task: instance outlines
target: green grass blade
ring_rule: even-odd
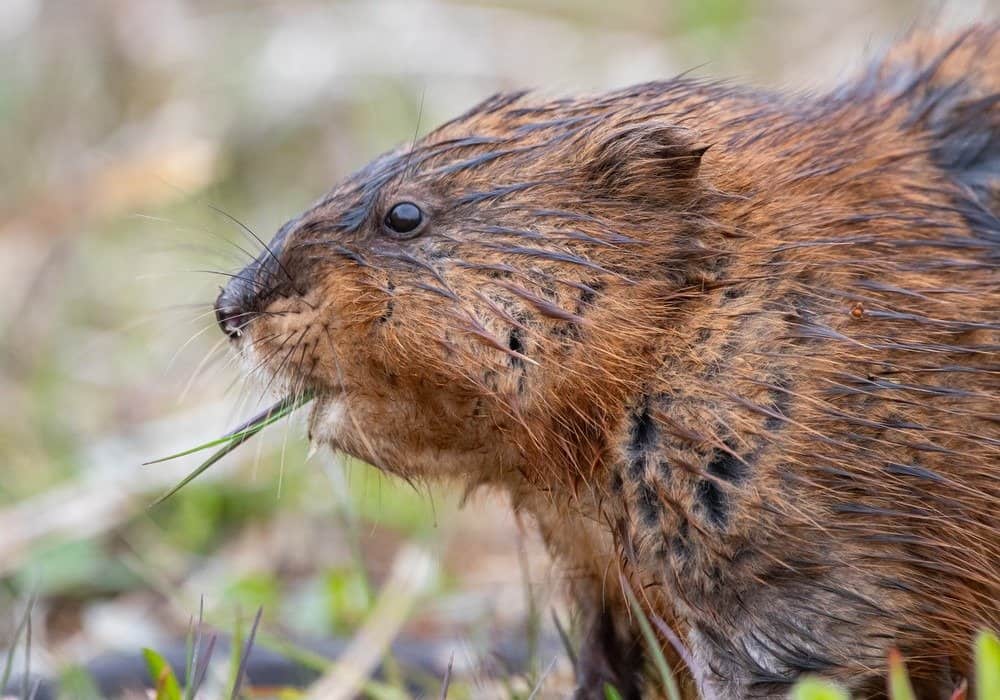
[[[1000,698],[1000,640],[994,633],[984,630],[977,635],[975,652],[976,660],[976,687],[978,698]]]
[[[215,452],[168,491],[152,502],[151,508],[162,503],[203,473],[221,459],[268,426],[293,412],[293,411],[309,402],[314,397],[310,392],[297,397],[283,400],[230,433],[225,437],[190,450],[145,464],[154,464],[198,451],[207,447],[225,443],[222,447]]]
[[[231,695],[231,700],[238,700],[241,696],[242,686],[245,678],[247,666],[249,662],[249,658],[253,648],[257,632],[262,616],[263,608],[259,607],[256,614],[247,639],[242,651],[239,655],[235,678],[232,688]],[[234,639],[234,648],[238,648],[236,645]]]
[[[613,686],[605,682],[603,688],[605,700],[623,700],[621,695],[617,689]]]
[[[155,650],[148,648],[143,648],[142,653],[146,662],[149,674],[154,684],[156,700],[182,700],[180,687],[172,668],[166,660]]]
[[[256,429],[252,432],[245,432],[239,437],[226,445],[214,453],[168,491],[153,501],[150,507],[154,507],[160,504],[175,494],[185,486],[199,476],[225,456],[234,450],[251,437],[261,430],[263,426]]]
[[[637,620],[642,634],[653,658],[654,664],[660,676],[664,689],[669,700],[681,700],[680,690],[672,673],[664,655],[660,644],[645,613],[626,579],[622,577],[621,581],[630,605]]]
[[[888,686],[889,692],[889,696],[891,700],[916,700],[916,696],[912,687],[906,667],[901,654],[897,649],[893,648],[889,652],[888,660],[889,670]]]
[[[35,598],[33,595],[29,600],[24,614],[15,632],[6,656],[5,662],[2,674],[0,674],[0,693],[4,693],[7,688],[13,669],[14,654],[22,636],[28,624],[35,602]]]
[[[571,664],[575,676],[578,669],[578,660],[569,636],[566,630],[558,616],[554,608],[550,611],[555,626],[564,649]]]
[[[837,685],[829,681],[814,677],[806,677],[796,683],[790,694],[790,700],[850,700],[847,692]]]
[[[312,400],[313,394],[308,392],[300,396],[285,398],[219,438],[209,441],[179,452],[143,463],[143,466],[154,465],[186,456],[242,438],[250,437],[261,429],[278,421],[291,413],[298,408]]]
[[[56,698],[76,700],[106,700],[101,692],[92,676],[84,666],[72,665],[59,671],[58,676],[58,687]]]

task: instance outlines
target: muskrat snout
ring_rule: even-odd
[[[234,340],[242,336],[242,327],[249,322],[250,312],[246,311],[237,296],[231,293],[230,284],[221,290],[215,302],[215,313],[217,321],[221,329],[230,339]]]
[[[256,308],[258,300],[255,263],[246,267],[239,273],[232,276],[227,284],[221,290],[215,302],[215,315],[221,329],[230,339],[235,340],[242,335],[243,331],[257,314]]]

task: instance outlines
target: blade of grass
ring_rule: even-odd
[[[186,456],[239,439],[252,436],[261,429],[278,421],[314,398],[310,392],[297,397],[288,397],[278,402],[237,427],[218,438],[179,452],[143,463],[143,466],[154,465]]]
[[[0,693],[5,693],[13,670],[14,654],[21,637],[27,627],[35,602],[34,594],[29,600],[24,614],[16,630],[7,653],[3,672],[0,676]]]
[[[206,677],[209,665],[211,661],[217,639],[217,635],[213,633],[208,636],[208,640],[205,649],[196,660],[193,679],[189,680],[188,684],[191,691],[191,696],[192,700],[196,697]]]
[[[984,630],[978,634],[975,645],[977,693],[979,698],[995,698],[1000,697],[1000,640],[994,633]]]
[[[21,697],[28,700],[29,696],[29,688],[31,668],[30,664],[31,658],[32,636],[32,618],[30,611],[26,618],[25,635],[24,664],[24,675],[22,683],[22,693]]]
[[[263,428],[259,428],[251,432],[247,432],[214,453],[169,490],[151,503],[150,508],[154,507],[159,505],[174,495],[189,483],[199,476],[225,456],[234,450]]]
[[[617,689],[613,686],[605,682],[603,688],[605,700],[623,700],[622,696]]]
[[[231,695],[231,700],[238,700],[244,679],[248,662],[253,646],[257,630],[261,619],[263,608],[259,607],[256,614],[243,650],[241,654],[234,684]]]
[[[641,632],[653,657],[654,664],[660,676],[664,689],[669,700],[681,700],[680,691],[667,662],[660,644],[647,617],[627,580],[621,575],[620,580],[634,614],[639,624]]]
[[[564,649],[569,659],[575,676],[578,669],[578,660],[567,632],[554,608],[551,611],[551,615]]]
[[[893,700],[917,700],[910,681],[906,667],[901,654],[898,649],[893,648],[889,650],[888,660],[889,670],[888,684],[889,696]]]
[[[185,658],[184,681],[186,685],[184,696],[184,700],[192,700],[191,693],[191,681],[193,670],[193,663],[196,652],[195,650],[200,640],[196,639],[196,634],[194,626],[194,619],[192,615],[189,619],[188,629],[185,638]]]
[[[454,658],[454,651],[450,657],[448,665],[441,685],[440,700],[447,700],[448,693],[450,686],[452,674]]]
[[[182,696],[179,684],[170,665],[161,654],[150,648],[142,648],[142,654],[146,663],[148,673],[153,683],[156,700],[181,700]]]
[[[807,676],[794,685],[789,696],[791,700],[849,700],[849,696],[842,688],[827,680],[812,676]]]
[[[312,393],[307,393],[292,399],[287,399],[274,406],[258,416],[249,423],[249,427],[242,426],[236,431],[229,434],[227,438],[223,438],[210,444],[220,444],[220,441],[229,440],[224,446],[215,452],[167,492],[153,501],[149,508],[157,506],[175,494],[181,489],[196,478],[221,459],[269,425],[286,416],[301,406],[309,402],[313,397]],[[196,451],[202,448],[195,448],[184,453],[154,461],[145,464],[153,464]]]
[[[228,669],[229,675],[227,682],[227,687],[231,689],[235,688],[237,684],[237,676],[243,651],[244,637],[244,623],[242,611],[237,603],[234,613],[230,640],[229,659]]]
[[[187,633],[185,639],[185,664],[184,679],[186,686],[184,700],[193,700],[192,681],[195,660],[198,656],[201,639],[201,624],[203,620],[204,602],[204,596],[201,596],[199,605],[198,626],[195,627],[194,617],[190,616]]]

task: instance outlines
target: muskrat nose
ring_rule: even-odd
[[[244,302],[245,297],[233,289],[233,285],[227,285],[220,293],[215,302],[215,313],[218,324],[224,333],[231,339],[237,339],[242,335],[243,329],[252,319],[253,314]]]

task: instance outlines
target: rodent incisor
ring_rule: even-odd
[[[217,304],[220,322],[249,363],[289,392],[315,392],[310,437],[408,479],[446,479],[507,490],[515,508],[534,516],[552,553],[571,573],[572,594],[587,622],[578,668],[579,697],[603,697],[605,681],[627,698],[641,694],[642,642],[622,590],[629,584],[649,614],[669,622],[690,648],[692,685],[709,698],[777,697],[805,672],[837,678],[862,697],[881,695],[887,649],[901,649],[920,694],[941,697],[970,670],[970,644],[976,629],[1000,625],[1000,27],[980,26],[947,38],[914,34],[856,79],[823,96],[783,95],[684,78],[591,95],[550,100],[521,92],[494,96],[415,143],[377,158],[281,229],[268,249],[223,291]]]

